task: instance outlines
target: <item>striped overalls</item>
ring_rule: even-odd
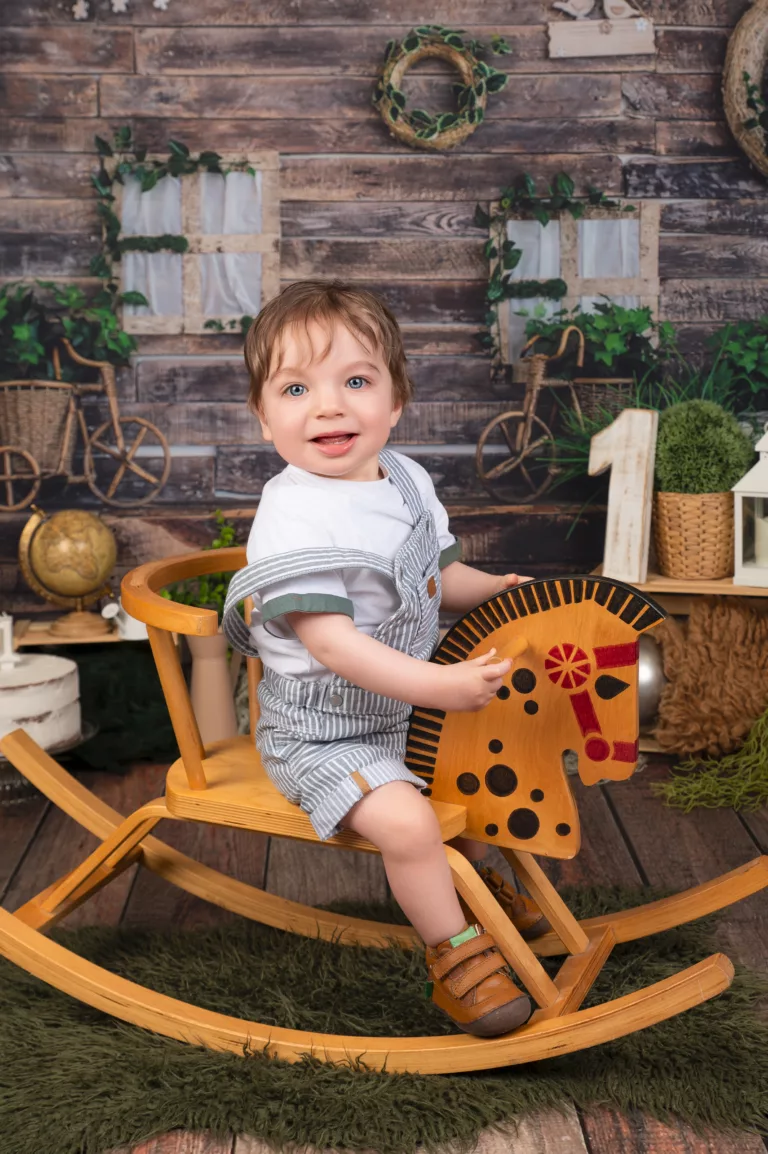
[[[423,789],[424,785],[403,763],[411,705],[360,688],[336,674],[330,680],[305,682],[283,676],[266,667],[258,689],[261,714],[254,737],[266,772],[279,791],[307,812],[319,837],[324,840],[339,831],[341,820],[369,788],[401,779]],[[372,568],[393,580],[402,604],[374,631],[373,638],[423,661],[430,657],[438,640],[440,592],[439,546],[432,513],[425,510],[418,489],[395,453],[383,450],[379,459],[406,502],[414,522],[413,530],[392,561],[365,550],[334,548],[301,549],[261,560],[237,572],[231,581],[224,609],[223,630],[233,646],[250,656],[257,656],[249,630],[236,610],[237,603],[278,581],[312,573],[359,567]]]

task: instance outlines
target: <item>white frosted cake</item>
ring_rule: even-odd
[[[45,749],[61,746],[78,739],[81,733],[81,714],[79,698],[79,682],[77,665],[72,661],[58,656],[35,654],[23,654],[17,664],[7,668],[0,668],[0,737],[19,727]]]

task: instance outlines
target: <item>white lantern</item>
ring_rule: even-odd
[[[759,460],[746,475],[733,486],[735,505],[735,548],[734,585],[768,587],[768,432],[765,432],[755,447],[759,454]]]

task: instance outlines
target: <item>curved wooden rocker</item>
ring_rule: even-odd
[[[168,602],[157,591],[175,581],[245,564],[244,549],[199,553],[142,566],[125,577],[121,594],[127,611],[145,622],[182,756],[169,770],[165,796],[124,817],[90,793],[20,729],[0,740],[2,753],[58,806],[98,837],[102,843],[76,868],[13,913],[0,910],[0,953],[43,980],[93,1006],[142,1027],[189,1042],[244,1055],[263,1051],[293,1062],[308,1052],[329,1061],[361,1060],[370,1069],[444,1074],[532,1061],[589,1047],[666,1019],[723,991],[734,976],[730,960],[718,953],[657,984],[587,1010],[579,1009],[615,942],[629,941],[705,915],[768,885],[768,860],[764,857],[683,893],[634,909],[578,922],[552,886],[533,855],[573,857],[580,843],[578,815],[562,765],[563,750],[577,750],[582,781],[628,778],[637,764],[637,637],[663,619],[662,611],[639,591],[605,578],[582,577],[533,582],[494,597],[456,623],[440,644],[433,659],[444,664],[472,657],[494,643],[500,654],[520,654],[508,682],[484,711],[467,715],[414,708],[408,735],[406,764],[427,781],[445,842],[462,833],[498,846],[550,920],[552,932],[530,944],[525,943],[465,858],[449,845],[445,846],[460,896],[496,939],[507,960],[539,1007],[525,1027],[500,1038],[482,1039],[468,1035],[392,1038],[327,1035],[268,1026],[207,1011],[136,985],[81,958],[45,937],[48,929],[136,861],[199,897],[259,922],[309,936],[376,947],[421,945],[414,929],[337,915],[282,899],[212,870],[164,844],[151,833],[161,819],[208,821],[316,842],[308,816],[280,795],[266,777],[250,737],[202,745],[171,633],[213,634],[219,626],[214,612]],[[252,729],[258,716],[259,661],[248,661]],[[325,844],[374,852],[376,847],[347,830]],[[538,957],[567,955],[557,975],[550,979]]]

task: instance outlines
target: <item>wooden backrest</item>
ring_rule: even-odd
[[[230,572],[245,567],[247,553],[242,546],[228,549],[201,551],[147,563],[127,573],[121,584],[121,600],[127,613],[146,624],[153,654],[189,784],[193,789],[205,789],[206,781],[203,765],[205,754],[172,633],[196,636],[211,636],[219,630],[218,616],[215,611],[177,603],[161,596],[159,591],[173,583],[217,572]],[[249,661],[249,701],[253,726],[256,689],[261,662]]]

